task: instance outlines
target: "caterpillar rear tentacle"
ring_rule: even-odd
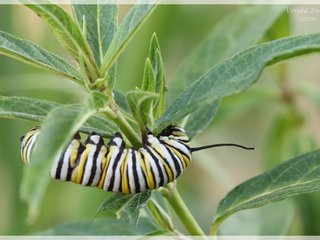
[[[219,144],[215,144],[209,145],[198,147],[191,148],[192,153],[193,152],[202,150],[210,148],[221,147],[228,146],[241,148],[247,150],[255,150],[255,148],[253,147],[247,147],[242,145],[231,143],[221,143]]]
[[[138,149],[132,148],[127,148],[121,134],[116,132],[106,145],[103,139],[98,133],[91,133],[83,144],[79,133],[75,134],[71,142],[67,147],[53,163],[50,174],[52,178],[65,181],[69,181],[86,186],[94,186],[107,191],[129,193],[136,193],[161,187],[173,181],[181,175],[189,165],[192,159],[192,152],[214,147],[229,146],[239,147],[250,150],[254,148],[249,148],[236,144],[229,143],[225,144],[216,144],[194,148],[190,148],[189,143],[189,139],[184,129],[177,126],[171,125],[163,130],[158,136],[155,136],[149,131],[142,147]],[[40,127],[34,127],[25,136],[21,138],[21,152],[22,160],[28,164],[39,133],[40,133]]]

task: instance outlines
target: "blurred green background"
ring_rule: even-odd
[[[257,84],[248,91],[225,99],[217,117],[206,131],[192,141],[193,146],[222,142],[233,142],[256,147],[255,152],[226,148],[209,150],[194,154],[194,161],[192,165],[178,181],[178,187],[185,201],[200,224],[208,232],[218,203],[228,191],[241,182],[297,154],[318,148],[320,137],[319,127],[320,90],[319,68],[320,56],[316,54],[297,58],[266,69]],[[29,234],[46,229],[55,225],[92,219],[98,206],[109,194],[97,189],[82,187],[74,184],[52,181],[47,191],[39,218],[31,225],[27,220],[27,205],[19,199],[19,188],[24,166],[20,158],[20,137],[36,123],[0,118],[0,235]],[[183,59],[211,30],[218,21],[237,8],[247,6],[225,5],[160,5],[134,38],[120,58],[118,66],[118,80],[115,88],[125,92],[141,84],[145,59],[148,53],[149,43],[152,33],[156,32],[160,43],[166,71],[166,77],[168,82]],[[320,194],[314,193],[293,198],[258,209],[237,213],[221,226],[221,233],[226,234],[270,235],[275,234],[320,235]],[[0,95],[9,96],[24,96],[46,99],[64,103],[82,102],[86,93],[74,83],[0,55]],[[45,48],[65,57],[70,58],[35,14],[21,5],[0,5],[0,29],[35,42]],[[320,32],[320,14],[313,16],[317,19],[302,19],[301,15],[285,12],[269,31],[264,40],[269,40],[282,36]],[[130,6],[121,6],[121,16],[127,11]],[[307,8],[313,7],[320,10],[320,6],[307,6]]]

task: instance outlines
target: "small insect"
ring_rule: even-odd
[[[127,148],[121,134],[116,132],[111,138],[108,144],[104,144],[103,137],[96,133],[91,133],[82,144],[79,132],[75,134],[73,140],[54,162],[50,174],[52,178],[65,181],[69,181],[86,186],[94,186],[107,191],[129,193],[137,193],[148,190],[157,189],[178,178],[185,170],[189,165],[192,159],[192,152],[214,147],[229,146],[239,147],[245,149],[250,150],[254,149],[235,144],[229,143],[216,144],[194,148],[190,148],[189,143],[189,139],[184,129],[177,126],[171,125],[166,128],[156,137],[150,131],[143,145],[140,149],[131,148]],[[40,131],[40,127],[34,127],[22,138],[21,151],[22,160],[29,165],[31,155]]]

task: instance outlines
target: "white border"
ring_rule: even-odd
[[[288,236],[282,235],[284,236],[215,236],[217,237],[209,236],[200,237],[190,236],[155,236],[151,237],[147,236],[0,236],[0,240],[106,240],[104,239],[113,240],[155,240],[227,240],[320,240],[320,236]],[[50,2],[57,4],[97,4],[97,2],[100,4],[123,4],[153,4],[155,1],[157,4],[190,5],[204,5],[208,4],[231,5],[245,5],[249,4],[270,5],[320,5],[320,0],[160,0],[158,1],[152,0],[83,0],[51,0]],[[32,3],[33,4],[48,4],[48,0],[0,0],[0,5],[15,5]]]
[[[194,236],[0,236],[0,240],[320,240],[320,236],[215,236],[217,237],[211,236],[204,236],[200,237]]]
[[[221,4],[225,5],[236,4],[269,4],[267,5],[274,4],[272,5],[279,4],[281,5],[286,4],[294,5],[296,4],[303,5],[312,4],[317,5],[315,4],[320,4],[320,0],[159,0],[158,3],[161,4],[185,4],[192,5],[215,4]],[[116,0],[51,0],[50,2],[57,4],[95,4],[98,2],[102,4],[114,4]],[[26,4],[31,2],[37,4],[48,4],[48,0],[0,0],[0,4]],[[137,3],[137,0],[117,0],[116,2],[119,4],[137,4],[135,3],[144,4],[149,4],[156,1],[144,0],[139,0]]]

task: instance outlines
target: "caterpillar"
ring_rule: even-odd
[[[192,159],[192,152],[214,147],[227,146],[234,146],[249,150],[253,149],[236,144],[228,143],[216,144],[194,148],[189,147],[189,138],[183,128],[171,125],[166,128],[156,137],[149,131],[142,147],[138,149],[132,148],[127,148],[122,136],[119,132],[115,133],[111,138],[108,144],[104,144],[103,137],[96,133],[92,132],[82,144],[81,140],[80,133],[76,133],[71,142],[67,147],[53,163],[50,174],[52,178],[65,181],[69,181],[86,186],[94,186],[107,191],[129,193],[137,193],[148,190],[156,189],[163,186],[179,177],[189,165]],[[28,131],[26,135],[21,138],[21,156],[23,161],[28,164],[38,136],[40,132],[40,127],[35,127]]]

